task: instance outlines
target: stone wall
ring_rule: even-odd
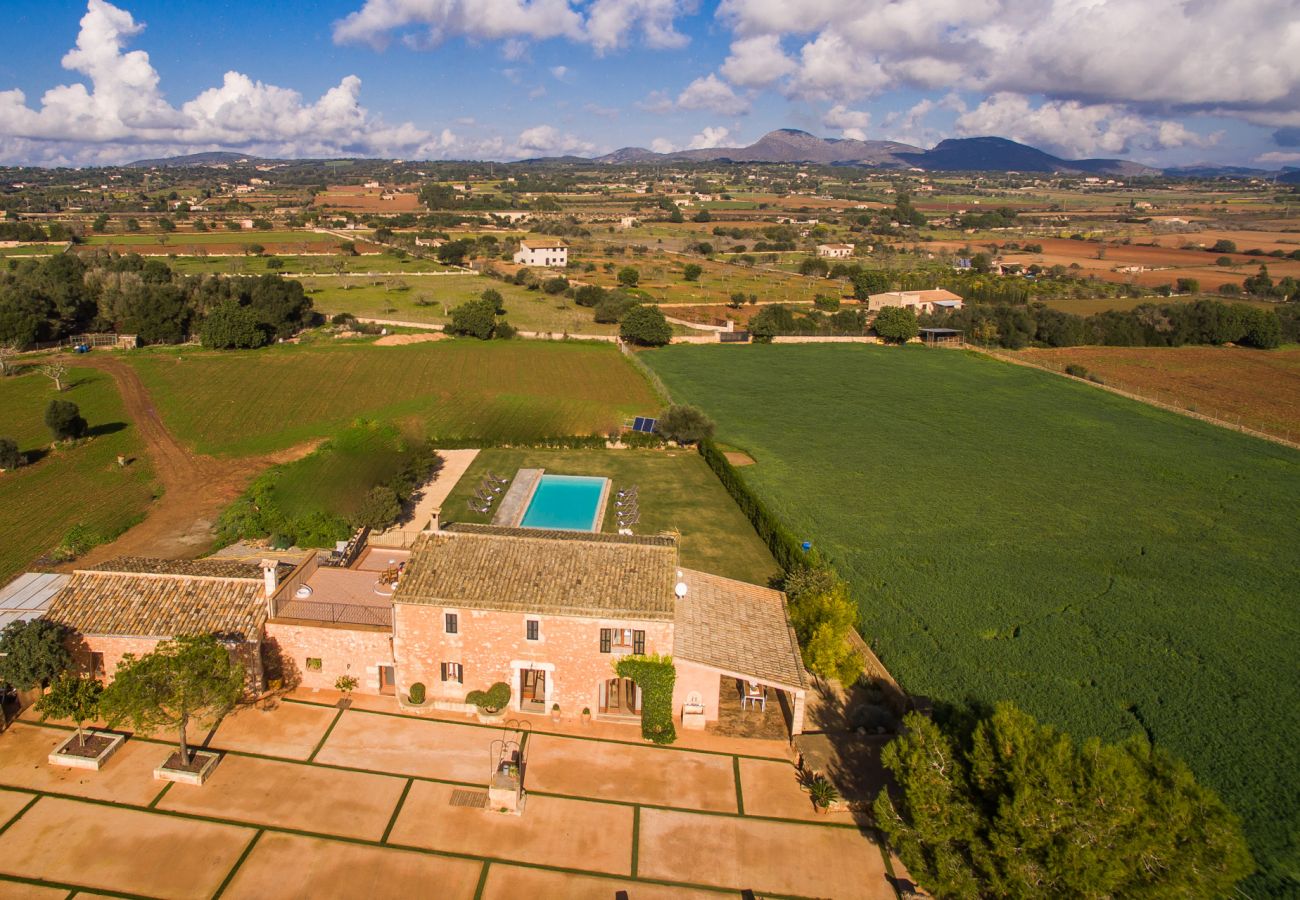
[[[338,678],[348,674],[358,680],[357,693],[379,694],[379,667],[393,665],[392,637],[389,629],[366,626],[345,626],[326,623],[310,623],[297,620],[269,620],[266,625],[265,650],[269,678],[281,678],[285,686],[298,685],[309,688],[333,689]],[[319,669],[308,668],[308,658],[322,661]]]
[[[92,673],[92,653],[103,654],[103,681],[106,686],[114,679],[118,664],[126,654],[133,654],[137,659],[153,651],[162,639],[158,638],[111,636],[78,636],[74,638],[70,648],[76,670],[87,673]],[[256,696],[264,688],[260,641],[247,641],[235,645],[233,652],[246,669],[245,691],[248,696]]]
[[[500,680],[511,685],[511,709],[520,710],[520,670],[531,668],[546,672],[545,711],[558,702],[564,719],[576,719],[584,707],[597,714],[600,684],[614,677],[613,669],[616,653],[600,653],[601,628],[631,628],[646,632],[646,653],[672,653],[673,623],[485,611],[398,603],[394,608],[394,647],[399,691],[405,694],[413,682],[424,682],[429,698],[461,701],[469,690],[484,690]],[[457,662],[463,666],[463,683],[442,682],[440,663]],[[450,636],[444,632],[444,615],[447,611],[458,614],[458,633]],[[539,641],[527,641],[525,620],[533,617],[539,621]]]

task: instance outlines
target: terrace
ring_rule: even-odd
[[[321,556],[317,555],[300,566],[278,592],[274,601],[273,618],[347,625],[391,627],[393,584],[391,580],[410,557],[409,551],[383,547],[368,547],[349,568],[334,568],[320,565]]]

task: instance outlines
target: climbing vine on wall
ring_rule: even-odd
[[[675,681],[675,668],[671,655],[626,655],[615,662],[614,669],[619,677],[631,679],[641,692],[642,708],[641,720],[643,737],[658,744],[672,744],[676,738],[672,704]]]

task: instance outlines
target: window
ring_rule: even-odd
[[[458,634],[458,614],[454,613],[446,613],[444,618],[445,620],[445,627],[444,629],[446,634]]]
[[[445,662],[441,664],[441,681],[446,682],[463,683],[463,669],[461,663],[449,662]]]
[[[92,679],[104,678],[106,672],[103,652],[91,652],[90,675]]]
[[[603,628],[600,632],[600,653],[645,654],[645,630],[633,629],[619,629]]]
[[[540,622],[536,619],[528,619],[526,622],[526,639],[529,641],[538,641],[540,638]]]
[[[306,659],[306,668],[311,671],[320,671],[322,668],[322,658],[309,658]]]

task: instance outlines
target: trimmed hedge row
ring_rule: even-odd
[[[675,668],[671,656],[651,654],[622,657],[615,663],[615,672],[619,677],[631,679],[642,692],[642,714],[641,721],[643,737],[657,744],[670,744],[676,741],[672,702],[675,683]]]
[[[804,553],[801,543],[777,518],[751,490],[738,471],[726,458],[710,438],[699,442],[699,452],[752,524],[758,534],[765,542],[784,572],[816,564],[817,560],[815,553]]]
[[[606,449],[606,443],[611,437],[604,435],[571,435],[540,438],[536,440],[522,442],[481,438],[451,437],[434,437],[429,440],[436,449],[483,449],[487,448],[540,449]],[[658,435],[638,432],[627,432],[618,436],[619,441],[631,447],[659,447],[665,442]]]

